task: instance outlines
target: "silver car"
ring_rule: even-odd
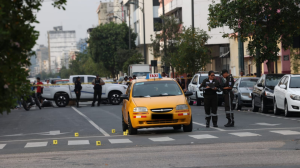
[[[234,97],[233,104],[235,104],[235,109],[237,110],[241,110],[242,106],[251,106],[252,99],[251,94],[253,91],[254,86],[257,82],[259,78],[253,77],[242,77],[244,78],[240,78],[235,82],[234,87],[232,90],[234,94]]]

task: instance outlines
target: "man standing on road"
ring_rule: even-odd
[[[232,75],[229,75],[228,70],[224,69],[223,71],[222,69],[222,75],[225,80],[226,80],[223,88],[223,96],[225,104],[225,108],[226,118],[228,119],[228,123],[223,126],[227,127],[234,127],[234,115],[232,109],[233,111],[233,103],[234,95],[232,91],[232,89],[234,85],[234,77],[233,79]]]
[[[128,78],[129,77],[125,76],[123,81],[122,84],[124,85],[128,85],[129,81],[128,82]]]
[[[36,93],[37,99],[38,99],[41,104],[42,102],[42,96],[41,98],[42,90],[42,86],[37,86],[37,95]],[[37,81],[36,85],[43,85],[43,83],[41,82],[39,77],[37,77]]]
[[[77,77],[76,81],[75,82],[75,89],[74,89],[76,96],[77,108],[79,108],[79,102],[81,94],[82,86],[81,87],[80,77]]]
[[[105,85],[104,81],[100,78],[99,79],[99,75],[96,75],[96,77],[92,82],[92,83],[94,86],[94,97],[93,101],[92,106],[93,107],[97,98],[98,95],[98,106],[100,106],[102,91],[102,85]]]
[[[206,122],[206,126],[207,128],[210,127],[210,121],[212,117],[213,127],[218,127],[217,123],[218,119],[217,113],[218,103],[218,98],[217,91],[218,91],[220,87],[220,83],[215,79],[215,75],[213,71],[209,71],[208,74],[208,76],[209,78],[203,80],[202,84],[199,86],[202,88],[204,88],[204,103],[206,118],[205,116]]]

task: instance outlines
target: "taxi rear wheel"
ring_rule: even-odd
[[[128,114],[128,129],[129,135],[133,135],[137,134],[137,129],[133,128],[131,122],[130,116]]]
[[[191,116],[191,120],[189,125],[183,125],[183,131],[186,132],[192,132],[193,126],[192,118]]]
[[[123,131],[126,131],[128,129],[128,125],[125,123],[123,113],[122,115],[122,127]]]

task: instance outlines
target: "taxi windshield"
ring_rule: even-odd
[[[174,81],[151,81],[147,82],[142,82],[136,83],[133,87],[132,97],[151,97],[170,96],[174,96],[181,95],[183,94],[177,83]]]

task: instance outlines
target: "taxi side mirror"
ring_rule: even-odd
[[[186,97],[194,95],[193,94],[193,92],[188,91],[184,93],[186,94],[185,95]]]
[[[129,100],[129,96],[127,94],[123,94],[119,97],[122,99],[126,99]]]

